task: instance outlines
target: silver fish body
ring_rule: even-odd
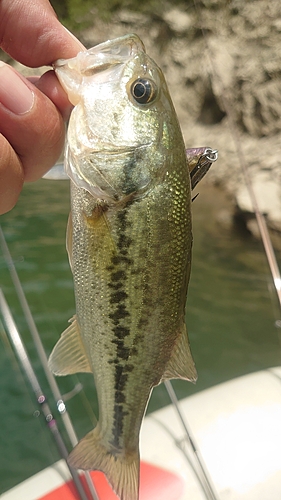
[[[97,469],[103,471],[121,500],[137,500],[139,479],[139,435],[141,424],[152,388],[165,379],[178,378],[196,381],[196,372],[190,351],[185,324],[185,306],[190,270],[192,241],[190,180],[183,138],[162,72],[146,54],[142,43],[136,35],[130,35],[104,43],[70,60],[60,61],[55,65],[57,74],[75,107],[70,118],[66,155],[66,168],[71,180],[71,214],[68,227],[67,245],[74,279],[76,306],[76,316],[55,347],[50,358],[51,369],[59,376],[81,371],[93,373],[98,396],[99,418],[97,426],[82,439],[70,454],[69,461],[72,466],[84,469]]]

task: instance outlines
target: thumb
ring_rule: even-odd
[[[8,65],[0,63],[0,133],[2,137],[0,141],[0,197],[1,211],[7,211],[13,206],[17,198],[23,180],[30,181],[37,180],[54,164],[61,152],[64,141],[64,124],[61,115],[56,107],[50,99],[30,82]]]

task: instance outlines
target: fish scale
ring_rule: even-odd
[[[66,156],[66,169],[71,179],[71,215],[68,226],[67,245],[74,281],[76,313],[69,328],[61,336],[50,357],[50,367],[56,375],[64,375],[81,371],[93,373],[98,397],[99,419],[97,426],[82,439],[70,454],[69,462],[74,468],[102,470],[121,500],[137,500],[139,485],[139,431],[152,388],[165,379],[178,378],[196,381],[196,372],[190,350],[185,323],[185,306],[190,270],[192,244],[190,178],[182,135],[162,72],[144,51],[144,47],[136,35],[128,35],[93,48],[69,61],[58,61],[55,66],[58,77],[76,106],[70,118]],[[148,95],[150,101],[140,104],[132,92],[138,82]],[[103,76],[100,61],[106,61],[106,69]],[[99,136],[98,117],[101,123]],[[112,102],[114,93],[114,111]]]

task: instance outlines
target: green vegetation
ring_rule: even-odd
[[[152,12],[161,15],[163,12],[163,7],[165,7],[166,1],[160,0],[50,0],[50,1],[60,20],[64,25],[73,30],[82,29],[90,25],[92,16],[88,15],[92,12],[103,20],[109,21],[112,15],[121,8],[127,9],[140,12]],[[170,4],[174,5],[183,3],[183,0],[170,0]]]
[[[58,17],[63,24],[70,29],[77,29],[87,27],[90,23],[89,18],[89,14],[96,4],[94,0],[49,0],[55,10]],[[102,5],[102,0],[100,2]]]

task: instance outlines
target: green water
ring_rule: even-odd
[[[220,224],[216,215],[228,203],[220,192],[203,184],[199,189],[200,195],[193,205],[194,235],[193,266],[188,298],[187,321],[192,348],[199,375],[197,386],[179,381],[174,384],[180,398],[232,378],[265,368],[281,364],[281,350],[275,320],[280,317],[274,294],[268,293],[271,283],[267,265],[261,245],[246,234]],[[48,354],[74,312],[74,301],[71,275],[65,249],[65,230],[69,208],[68,182],[40,181],[25,187],[19,202],[14,210],[0,218],[1,224],[35,321]],[[35,417],[36,402],[25,378],[22,374],[11,350],[3,334],[0,343],[0,385],[1,389],[0,412],[0,493],[47,466],[59,457],[42,417]],[[20,307],[4,260],[0,251],[0,285],[10,306],[41,384],[54,411],[54,404]],[[91,428],[97,408],[91,375],[78,376],[85,389],[67,403],[79,437],[83,436]],[[149,411],[169,403],[164,387],[159,387],[154,391]],[[62,393],[70,391],[78,381],[78,377],[66,377],[58,380]]]

